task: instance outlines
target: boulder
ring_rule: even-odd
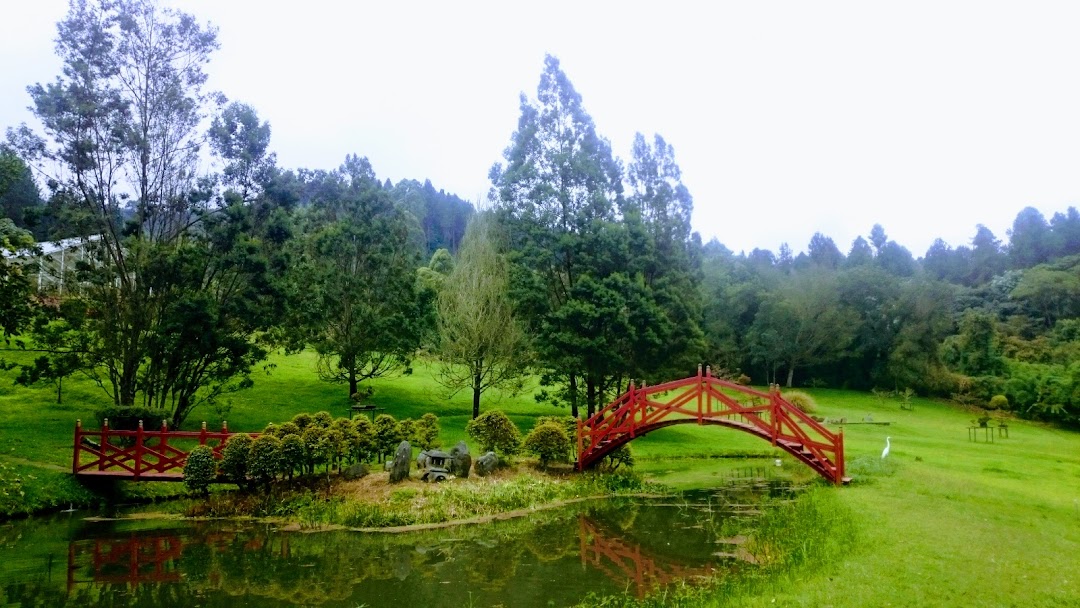
[[[416,462],[417,469],[421,470],[426,468],[428,464],[428,451],[421,451],[417,457]]]
[[[411,446],[408,441],[402,441],[396,450],[390,471],[390,482],[395,483],[399,482],[409,477],[411,462]]]
[[[462,478],[468,478],[472,464],[472,458],[464,441],[459,441],[450,451],[450,473]]]
[[[475,472],[482,477],[489,475],[494,471],[498,464],[498,459],[494,452],[489,452],[478,458],[475,464]]]
[[[358,479],[366,476],[370,473],[367,465],[362,463],[355,464],[347,468],[343,473],[343,477],[348,480]]]

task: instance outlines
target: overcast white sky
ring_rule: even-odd
[[[625,160],[635,131],[661,134],[672,145],[695,203],[693,224],[706,240],[714,236],[734,251],[778,247],[784,241],[800,252],[816,230],[832,237],[845,253],[854,238],[881,222],[888,235],[921,257],[937,236],[954,246],[969,242],[980,222],[1004,240],[1016,212],[1030,204],[1049,216],[1080,201],[1080,3],[1013,2],[590,2],[549,0],[542,3],[486,2],[172,0],[171,4],[219,27],[221,47],[208,69],[212,87],[253,106],[273,128],[272,146],[282,167],[335,168],[348,152],[368,156],[381,179],[430,178],[434,185],[473,201],[488,192],[487,169],[500,158],[518,121],[518,93],[535,94],[545,52],[558,56],[601,132]],[[11,1],[0,24],[0,129],[29,119],[26,85],[51,80],[60,70],[52,51],[56,22],[66,13],[66,0]]]

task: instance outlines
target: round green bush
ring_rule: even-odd
[[[520,432],[514,423],[502,412],[498,410],[491,410],[468,422],[466,432],[473,440],[481,446],[481,452],[493,451],[503,456],[511,456],[517,453],[520,447],[521,437]]]
[[[403,439],[400,435],[400,426],[395,418],[388,414],[381,414],[375,418],[373,425],[373,436],[375,449],[377,456],[383,457],[394,452],[398,445]]]
[[[355,460],[358,462],[366,462],[376,455],[376,447],[373,424],[369,419],[362,416],[352,420],[355,432],[355,439],[352,447]]]
[[[1005,395],[997,394],[992,397],[989,402],[987,408],[992,410],[1005,409],[1009,409],[1009,403],[1008,399]]]
[[[312,415],[305,413],[299,413],[294,416],[291,422],[296,425],[301,432],[305,429],[312,424]]]
[[[536,456],[539,460],[542,467],[546,467],[551,461],[560,462],[565,461],[570,450],[570,440],[561,424],[553,422],[548,422],[534,427],[525,438],[522,446],[525,451]]]
[[[817,412],[817,405],[814,399],[807,393],[800,391],[791,391],[783,393],[782,397],[792,405],[801,411],[808,414]]]
[[[216,479],[217,467],[212,448],[206,445],[198,445],[190,452],[183,467],[184,483],[189,490],[203,494],[208,493],[208,486]]]
[[[303,472],[305,465],[305,452],[303,443],[299,434],[291,433],[283,437],[281,441],[281,471],[291,479],[295,471],[299,471]]]
[[[434,414],[429,412],[424,414],[417,423],[416,434],[416,442],[419,448],[423,450],[429,450],[439,447],[441,443],[438,437],[440,430],[438,417]]]
[[[310,424],[303,432],[300,437],[304,448],[305,458],[305,462],[308,474],[313,474],[316,466],[322,464],[329,462],[332,451],[328,441],[326,429],[315,424]]]
[[[243,487],[248,487],[248,463],[250,450],[253,440],[249,434],[241,433],[230,437],[222,451],[221,469],[227,480]]]
[[[334,420],[333,415],[326,411],[319,411],[312,416],[313,423],[325,428],[330,428],[332,425]]]
[[[248,473],[254,483],[267,485],[276,478],[281,469],[281,440],[273,435],[265,434],[260,436],[251,443],[248,461]]]

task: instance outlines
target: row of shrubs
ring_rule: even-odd
[[[278,478],[292,479],[295,475],[313,475],[320,465],[328,472],[334,467],[340,471],[343,466],[385,459],[403,439],[424,450],[439,447],[439,426],[437,417],[429,412],[418,420],[406,419],[399,421],[389,414],[378,415],[373,421],[363,417],[353,419],[335,418],[328,412],[322,411],[313,415],[304,413],[296,415],[291,421],[280,424],[270,424],[257,438],[244,433],[233,435],[222,449],[220,464],[215,459],[210,446],[198,446],[189,454],[184,469],[184,482],[191,489],[203,493],[219,476],[246,489],[268,484]]]
[[[517,426],[500,410],[491,410],[472,420],[466,425],[466,432],[473,441],[479,444],[484,452],[493,451],[507,460],[522,451],[536,457],[543,468],[554,462],[565,462],[576,457],[577,418],[569,416],[551,416],[539,417],[533,429],[523,438]],[[607,456],[607,466],[613,470],[622,465],[633,466],[633,460],[628,443]]]

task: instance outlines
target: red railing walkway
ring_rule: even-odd
[[[632,382],[628,390],[587,420],[578,422],[578,470],[588,469],[617,448],[636,438],[658,429],[677,424],[717,425],[736,429],[759,437],[782,449],[833,483],[840,484],[850,480],[844,476],[843,432],[833,433],[782,397],[778,386],[772,386],[765,392],[714,377],[708,367],[703,374],[699,365],[698,375],[654,386],[635,387]]]
[[[83,430],[81,420],[76,422],[72,471],[78,477],[101,477],[141,481],[177,481],[183,479],[183,467],[191,448],[197,445],[211,445],[215,459],[220,460],[222,450],[229,437],[238,433],[230,433],[224,422],[220,432],[207,431],[205,421],[200,431],[170,431],[164,421],[159,431],[146,431],[140,421],[137,430],[123,430],[109,429],[107,418],[99,431]],[[259,433],[247,433],[255,438]]]

